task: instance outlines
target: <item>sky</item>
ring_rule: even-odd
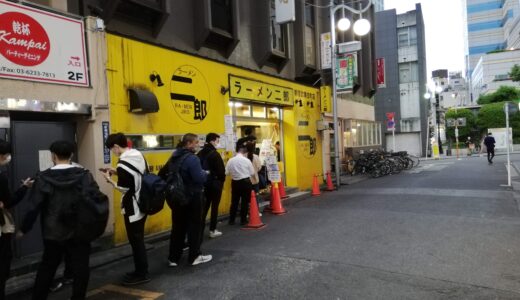
[[[415,3],[420,3],[422,7],[425,29],[426,50],[428,75],[427,76],[429,81],[431,81],[431,71],[439,69],[448,69],[448,71],[464,71],[464,51],[463,19],[462,0],[385,0],[385,9],[396,9],[398,14],[407,12],[415,9]]]

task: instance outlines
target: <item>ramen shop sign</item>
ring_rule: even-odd
[[[60,84],[83,86],[89,86],[86,59],[83,21],[39,10],[34,8],[0,0],[0,77],[14,79],[36,81]]]

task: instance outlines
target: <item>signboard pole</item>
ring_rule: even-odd
[[[505,102],[504,104],[505,108],[506,126],[506,138],[507,158],[507,168],[508,178],[508,182],[507,186],[511,186],[511,179],[510,160],[510,148],[509,129],[509,107],[508,102]]]
[[[392,129],[393,145],[393,152],[396,152],[396,148],[395,137],[395,125],[393,129]]]

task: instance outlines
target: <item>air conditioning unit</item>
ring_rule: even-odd
[[[316,121],[316,127],[318,131],[328,130],[329,128],[328,122],[323,120],[320,120]]]

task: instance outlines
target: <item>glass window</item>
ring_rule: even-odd
[[[409,44],[412,45],[417,45],[417,31],[415,26],[411,26],[413,27],[409,27]]]
[[[211,0],[211,17],[212,27],[220,29],[231,34],[233,33],[232,21],[232,17],[233,13],[231,4],[232,0]]]
[[[249,105],[238,102],[235,103],[236,114],[237,116],[244,117],[251,117],[251,106]]]
[[[286,40],[285,33],[285,25],[281,25],[276,23],[275,16],[275,0],[271,0],[271,35],[272,49],[280,51],[280,52],[285,53],[285,38]]]
[[[407,47],[408,45],[408,31],[404,32],[400,31],[403,29],[399,29],[398,32],[398,47]]]
[[[316,66],[315,43],[314,28],[307,26],[306,25],[305,32],[305,64],[307,65]]]
[[[312,6],[314,1],[310,0],[311,1],[306,2],[305,9],[305,17],[306,25],[314,27],[314,7]]]
[[[270,119],[280,119],[280,114],[281,112],[279,108],[277,107],[269,107],[267,110],[269,120]]]
[[[400,64],[399,67],[399,82],[402,83],[406,83],[410,82],[410,67],[408,63],[404,63],[406,64]]]
[[[152,134],[148,135],[127,135],[127,137],[131,142],[133,148],[140,150],[155,150],[174,149],[178,142],[182,139],[182,135],[155,135]]]
[[[252,106],[252,116],[256,118],[266,118],[266,107],[262,106]]]

